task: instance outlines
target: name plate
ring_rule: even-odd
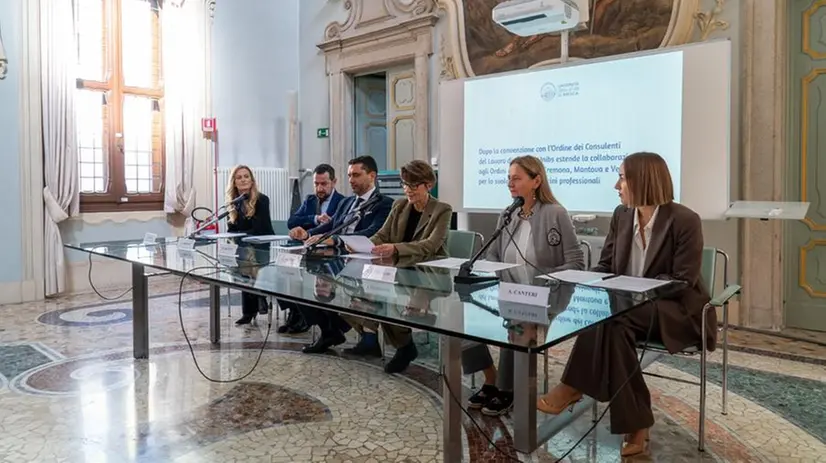
[[[236,258],[238,245],[230,243],[218,243],[217,256],[220,257],[231,257],[234,259]]]
[[[504,319],[547,325],[551,324],[547,308],[542,306],[508,302],[503,301],[498,304],[500,314]]]
[[[303,256],[300,254],[296,254],[281,252],[276,255],[276,259],[275,263],[277,266],[293,268],[300,268]]]
[[[233,255],[223,255],[219,254],[217,258],[218,262],[222,265],[229,267],[238,267],[238,263],[236,257]]]
[[[195,251],[192,249],[185,249],[179,248],[178,251],[178,256],[183,259],[188,260],[194,260],[195,258]]]
[[[143,244],[146,245],[155,245],[157,242],[157,234],[153,233],[146,233],[143,240]]]
[[[534,306],[540,306],[547,309],[550,288],[537,286],[500,282],[499,287],[499,300]]]
[[[391,267],[368,264],[366,264],[363,269],[362,276],[363,279],[368,280],[378,281],[395,284],[396,274],[397,269],[395,267]]]
[[[195,240],[182,237],[178,239],[177,243],[179,251],[194,251],[195,245]]]

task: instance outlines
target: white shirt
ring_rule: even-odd
[[[526,264],[526,260],[522,258],[523,254],[531,263],[535,261],[532,239],[532,229],[530,221],[521,219],[517,217],[518,223],[515,231],[513,234],[513,242],[511,242],[507,231],[504,231],[501,239],[508,240],[502,260],[505,263],[522,264]],[[514,242],[518,247],[518,251],[514,245]],[[522,250],[522,255],[518,253]]]
[[[645,227],[641,230],[639,219],[639,209],[634,209],[634,220],[633,243],[627,271],[629,275],[637,277],[642,277],[644,272],[647,253],[649,247],[652,239],[652,231],[657,215],[659,207],[657,207]],[[645,238],[643,242],[643,233]]]
[[[361,204],[363,204],[367,202],[376,190],[375,186],[369,190],[364,194],[357,197],[362,199]],[[350,234],[354,233],[355,229],[358,224],[358,221],[348,226],[345,230],[343,234]],[[358,198],[351,203],[350,213],[354,211],[358,202]]]

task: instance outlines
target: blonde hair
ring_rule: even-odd
[[[528,175],[531,179],[540,178],[540,185],[534,192],[537,202],[544,204],[558,204],[557,200],[552,193],[544,164],[540,159],[534,156],[527,155],[513,158],[510,163],[511,166],[515,164],[522,168]]]
[[[237,165],[232,170],[230,174],[230,180],[227,185],[225,199],[227,204],[239,196],[239,192],[235,184],[235,176],[242,170],[248,170],[252,184],[250,189],[249,196],[245,204],[244,216],[248,218],[254,215],[256,205],[260,194],[257,188],[257,183],[251,169],[245,165]],[[235,223],[238,218],[238,212],[235,205],[229,206],[229,223]]]
[[[658,154],[649,152],[639,152],[627,156],[623,162],[625,178],[630,195],[629,202],[629,207],[658,206],[672,203],[674,196],[672,179],[667,165],[664,159]]]

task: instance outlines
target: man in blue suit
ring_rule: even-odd
[[[380,193],[376,185],[376,180],[378,171],[375,159],[370,156],[360,156],[349,161],[348,172],[348,179],[354,195],[346,198],[342,201],[332,219],[304,232],[297,231],[293,239],[306,240],[306,244],[311,244],[318,240],[321,236],[339,226],[352,217],[352,213],[359,207],[371,199],[375,195],[379,195],[378,201],[364,213],[360,221],[351,224],[338,234],[343,235],[359,235],[370,237],[379,231],[386,220],[392,207],[393,199]]]
[[[328,223],[335,214],[340,202],[345,197],[335,190],[337,180],[334,168],[328,164],[320,164],[313,171],[314,194],[308,195],[297,211],[290,216],[288,223],[291,237],[299,236],[298,227],[306,231],[324,224]]]
[[[377,201],[367,208],[359,221],[349,225],[338,233],[342,235],[359,235],[370,237],[377,233],[387,219],[393,203],[393,199],[380,193],[377,188],[376,181],[378,170],[375,159],[370,156],[361,156],[348,161],[348,179],[354,195],[343,200],[331,221],[308,230],[298,239],[306,239],[307,245],[317,242],[324,234],[345,223],[359,207],[378,195]],[[331,347],[344,343],[346,340],[342,326],[347,326],[341,317],[334,313],[302,306],[305,318],[326,329],[315,343],[304,347],[303,353],[322,353]]]
[[[334,168],[328,164],[319,164],[313,171],[314,194],[308,195],[297,211],[288,218],[289,236],[294,239],[302,239],[308,230],[330,222],[344,197],[335,190],[337,180]],[[277,328],[277,332],[284,334],[299,334],[309,330],[309,326],[294,303],[279,300],[279,306],[285,310],[289,310],[285,324]]]

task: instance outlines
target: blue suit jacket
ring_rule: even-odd
[[[316,227],[315,218],[318,205],[318,198],[314,193],[307,196],[297,211],[290,216],[287,223],[289,229],[300,227],[306,230]],[[334,189],[327,209],[327,213],[330,217],[334,216],[344,196]]]
[[[353,235],[359,235],[370,237],[379,231],[388,217],[394,201],[391,197],[383,195],[377,190],[374,194],[381,195],[381,200],[367,212],[356,225]],[[323,234],[344,223],[348,218],[350,209],[357,197],[355,196],[350,196],[341,201],[335,215],[332,221],[314,228],[308,230],[309,236]]]

